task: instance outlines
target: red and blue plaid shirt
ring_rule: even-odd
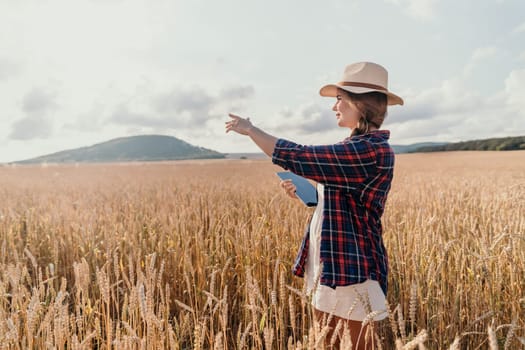
[[[387,288],[388,258],[383,242],[381,220],[393,176],[394,160],[394,153],[388,142],[390,134],[388,130],[377,130],[369,133],[348,138],[341,142],[333,145],[305,146],[281,139],[277,140],[272,158],[272,162],[294,173],[323,184],[324,188],[323,216],[320,246],[320,258],[323,268],[320,278],[320,284],[334,288],[363,282],[367,279],[377,280],[386,295]],[[302,278],[308,253],[309,237],[309,223],[292,271]]]

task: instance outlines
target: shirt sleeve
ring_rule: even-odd
[[[374,148],[368,141],[362,140],[346,140],[341,143],[330,145],[309,146],[301,145],[282,139],[277,139],[272,157],[272,162],[277,165],[296,174],[320,183],[329,184],[346,187],[353,187],[358,184],[362,183],[370,176],[377,172],[376,161],[376,153]]]

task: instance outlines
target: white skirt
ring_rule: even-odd
[[[313,307],[318,310],[341,318],[358,321],[363,321],[368,315],[376,321],[382,320],[388,316],[386,306],[386,298],[378,282],[373,280],[367,280],[362,283],[346,286],[333,288],[319,284],[317,279],[320,275],[320,240],[323,210],[324,186],[317,183],[318,203],[310,224],[310,234],[308,256],[305,271],[305,281],[308,294],[311,295]]]

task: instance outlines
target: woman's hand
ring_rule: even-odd
[[[248,135],[250,131],[254,128],[253,125],[248,118],[245,119],[239,116],[230,113],[229,116],[232,120],[226,122],[226,132],[233,131],[243,135]]]
[[[265,132],[259,128],[254,126],[247,117],[246,119],[231,113],[228,116],[232,119],[225,123],[226,125],[226,134],[230,131],[234,131],[240,134],[244,135],[248,135],[252,140],[264,153],[270,157],[272,157],[275,149],[275,145],[278,139],[275,137]]]
[[[288,196],[294,199],[298,199],[298,198],[296,194],[296,187],[291,180],[287,179],[289,180],[282,180],[280,183],[281,188],[283,189]]]

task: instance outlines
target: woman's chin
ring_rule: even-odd
[[[344,128],[348,128],[350,126],[346,125],[345,124],[342,120],[338,119],[340,120],[337,120],[337,123],[338,127]]]

